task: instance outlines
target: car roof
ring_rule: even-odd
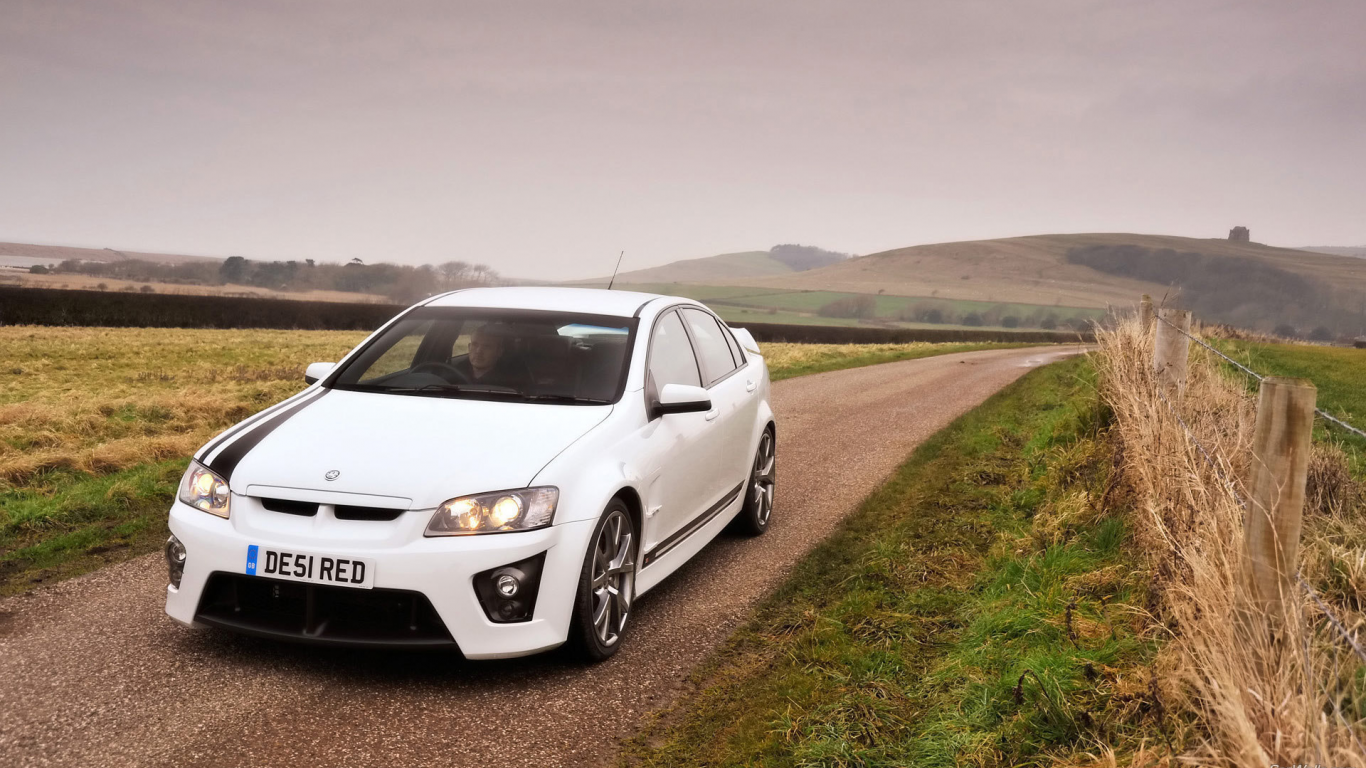
[[[470,307],[545,310],[628,317],[634,316],[643,305],[655,299],[666,298],[661,295],[628,291],[561,287],[495,287],[465,289],[441,295],[424,303],[427,307]]]

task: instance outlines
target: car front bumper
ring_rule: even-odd
[[[465,536],[424,538],[420,534],[431,512],[407,512],[399,522],[338,526],[307,519],[266,520],[251,510],[224,520],[176,501],[170,513],[169,528],[187,549],[184,571],[179,587],[167,585],[166,613],[188,627],[211,625],[251,634],[303,641],[355,646],[440,647],[431,631],[426,632],[427,642],[388,641],[383,633],[362,641],[332,640],[323,633],[315,635],[263,625],[248,618],[237,621],[220,609],[230,581],[260,592],[259,584],[279,584],[274,596],[280,600],[307,600],[311,610],[317,596],[335,611],[348,612],[356,621],[366,615],[366,601],[412,606],[413,626],[419,625],[424,599],[466,658],[486,659],[522,656],[559,646],[567,639],[575,592],[595,520],[568,523],[531,531]],[[244,575],[249,545],[278,548],[299,553],[367,559],[374,564],[373,590],[319,586],[316,596],[302,584]],[[474,576],[480,573],[542,554],[546,553],[533,615],[529,621],[502,623],[490,622],[474,590]],[[219,605],[220,610],[207,610],[210,601]]]

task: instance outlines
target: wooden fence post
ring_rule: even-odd
[[[1250,495],[1245,534],[1247,566],[1244,570],[1248,596],[1273,622],[1283,615],[1283,596],[1291,594],[1299,541],[1316,401],[1316,387],[1307,379],[1268,377],[1261,381],[1252,447],[1253,454],[1248,485]]]
[[[1175,391],[1179,395],[1184,392],[1189,351],[1189,338],[1183,333],[1189,333],[1191,318],[1190,311],[1165,308],[1158,310],[1158,318],[1167,322],[1157,322],[1153,364],[1159,383],[1166,389]]]
[[[1140,303],[1140,311],[1139,315],[1142,330],[1146,332],[1152,327],[1154,321],[1153,306],[1151,296],[1147,294],[1143,294]]]

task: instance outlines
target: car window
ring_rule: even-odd
[[[714,317],[708,313],[697,309],[685,308],[679,311],[686,319],[703,366],[708,378],[708,384],[713,383],[729,374],[737,367],[732,357],[730,350]]]
[[[432,321],[428,320],[406,325],[396,337],[393,343],[370,365],[366,368],[360,379],[363,384],[411,368],[423,340],[431,329]]]
[[[745,359],[743,353],[740,349],[738,343],[733,334],[724,324],[721,324],[721,329],[722,335],[727,342],[737,367],[745,365]]]
[[[624,385],[635,319],[542,311],[462,308],[424,308],[413,312],[384,331],[343,367],[331,385],[339,389],[420,396],[582,404],[600,404],[616,401]]]
[[[656,322],[649,355],[649,371],[654,384],[656,393],[667,384],[680,384],[702,386],[697,360],[678,314],[671,310]]]

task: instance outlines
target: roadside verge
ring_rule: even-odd
[[[1154,651],[1139,610],[1145,591],[1122,514],[1106,512],[1114,459],[1107,436],[1108,416],[1096,393],[1094,370],[1086,359],[1073,359],[1033,371],[927,441],[832,536],[803,559],[787,582],[763,602],[752,619],[690,677],[690,690],[672,707],[653,716],[623,750],[623,765],[1004,765],[1072,759],[1109,751],[1133,753],[1161,739],[1144,665]]]

